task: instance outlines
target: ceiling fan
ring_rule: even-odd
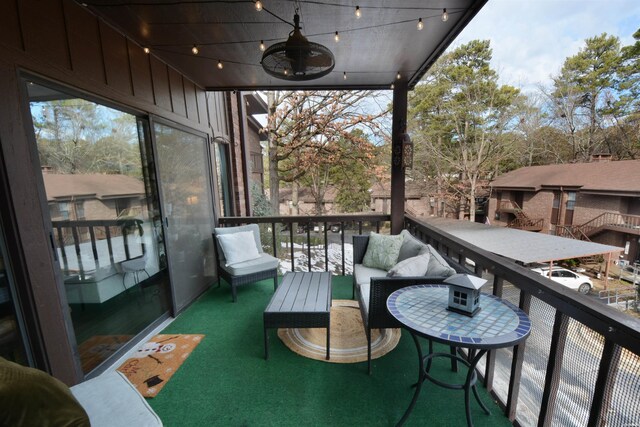
[[[290,33],[287,41],[274,44],[265,50],[261,62],[263,68],[269,75],[283,80],[298,81],[313,80],[329,74],[335,66],[335,60],[331,51],[323,45],[309,41],[301,32],[299,15],[295,13],[294,18],[294,28]]]

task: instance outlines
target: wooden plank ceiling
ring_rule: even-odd
[[[484,5],[486,0],[334,0],[262,0],[263,10],[257,11],[253,0],[90,0],[80,3],[140,45],[208,90],[249,89],[343,89],[348,88],[389,89],[399,73],[412,88],[424,73]],[[324,45],[334,53],[336,65],[331,73],[316,80],[304,81],[286,81],[269,76],[261,67],[260,40],[267,46],[286,40],[292,29],[293,16],[297,8],[301,19],[302,32],[310,41]],[[441,18],[445,7],[449,17],[445,23]],[[416,29],[420,17],[424,25],[423,30]],[[361,10],[361,18],[355,16],[356,5]],[[198,46],[199,53],[194,55],[191,48]],[[222,70],[217,67],[219,60],[223,65]],[[335,41],[336,30],[340,39]]]

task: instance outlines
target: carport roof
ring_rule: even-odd
[[[541,233],[537,233],[509,228],[493,226],[467,221],[438,218],[430,218],[424,222],[431,224],[456,237],[488,251],[526,264],[533,263],[539,263],[604,254],[621,252],[623,248],[561,237]]]

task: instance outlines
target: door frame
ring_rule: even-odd
[[[51,291],[41,297],[46,297],[50,303],[53,299],[54,304],[39,305],[34,301],[33,315],[40,319],[36,329],[38,336],[42,342],[42,346],[35,346],[33,350],[40,350],[44,365],[42,369],[60,377],[59,373],[55,371],[50,360],[51,355],[56,358],[56,362],[63,364],[66,369],[62,374],[64,381],[70,384],[94,377],[109,369],[108,363],[103,363],[86,375],[82,370],[75,330],[71,317],[62,274],[53,237],[53,228],[46,195],[40,160],[31,112],[27,84],[32,82],[72,96],[132,115],[138,120],[142,119],[151,124],[149,113],[112,101],[63,83],[23,70],[17,70],[16,77],[20,94],[20,106],[25,134],[31,159],[30,163],[36,183],[39,211],[33,214],[41,217],[51,268],[56,290],[55,296],[51,295]],[[116,361],[138,345],[140,340],[154,330],[170,317],[171,312],[165,312],[149,324],[134,337],[110,356],[106,361]],[[63,321],[63,333],[67,341],[62,347],[59,342],[55,347],[46,342],[49,338],[43,330],[43,324],[55,325]],[[24,283],[33,295],[31,281],[27,278]],[[39,361],[37,352],[35,362]],[[156,185],[156,191],[160,192]]]
[[[162,218],[162,225],[163,233],[166,239],[169,226],[165,209],[165,202],[163,192],[163,183],[161,178],[156,134],[154,128],[155,123],[173,128],[200,137],[204,138],[204,142],[206,153],[205,165],[208,173],[208,190],[212,203],[212,215],[214,218],[214,227],[216,223],[215,212],[215,201],[213,189],[211,150],[211,139],[208,134],[161,117],[150,114],[148,120],[149,120],[152,155],[154,159],[154,171],[158,188],[159,207]],[[166,243],[164,243],[167,260],[167,267],[169,274],[172,314],[175,317],[192,303],[190,302],[180,309],[177,306],[177,299],[175,289],[175,284],[178,283],[175,277],[176,273],[172,270],[170,259],[172,256]]]

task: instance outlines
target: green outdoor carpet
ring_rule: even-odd
[[[418,367],[416,350],[409,334],[405,330],[396,349],[379,359],[374,360],[372,376],[367,375],[366,362],[351,364],[331,364],[302,357],[292,352],[278,339],[276,330],[270,330],[270,360],[264,360],[262,313],[273,293],[273,281],[266,280],[256,284],[239,287],[237,304],[231,303],[230,287],[223,280],[221,288],[212,288],[164,330],[162,334],[206,334],[205,338],[157,396],[148,401],[167,427],[206,426],[393,426],[400,419],[411,400]],[[405,426],[465,426],[464,391],[444,389],[426,381],[418,402]],[[472,396],[472,415],[475,426],[509,426],[509,422],[482,386],[479,386],[481,397],[492,413],[486,416]],[[333,276],[333,299],[351,299],[351,277]],[[452,374],[447,358],[435,362],[432,371],[441,379],[452,382],[463,382],[463,374]]]

